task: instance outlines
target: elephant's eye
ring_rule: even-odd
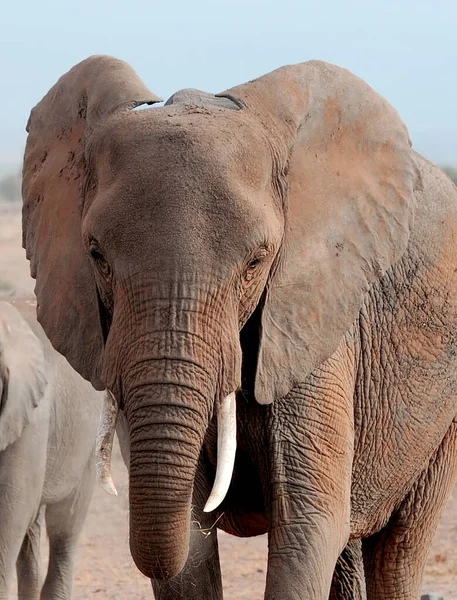
[[[254,275],[257,268],[264,260],[268,254],[267,248],[260,248],[256,253],[249,261],[247,265],[246,276],[246,281],[250,281]]]
[[[110,276],[111,272],[110,266],[104,257],[97,245],[90,243],[89,253],[97,268],[103,276],[108,277]]]
[[[91,248],[90,251],[91,258],[95,261],[104,261],[104,258],[102,254],[95,248]]]

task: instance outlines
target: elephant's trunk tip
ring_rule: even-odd
[[[118,405],[113,395],[108,391],[106,391],[97,435],[96,448],[96,471],[97,479],[102,488],[110,495],[117,496],[118,494],[111,475],[111,457],[115,430],[118,413]]]
[[[217,425],[218,431],[217,436],[217,466],[215,479],[211,493],[204,507],[204,512],[211,512],[217,508],[223,501],[228,491],[232,477],[235,459],[237,441],[236,436],[236,395],[234,391],[224,399],[219,407],[217,417]]]

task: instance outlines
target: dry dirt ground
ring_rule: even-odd
[[[78,554],[74,588],[74,600],[85,600],[92,598],[99,600],[140,600],[152,598],[149,582],[136,570],[129,553],[127,527],[128,523],[127,480],[126,471],[117,449],[113,458],[113,473],[119,493],[119,498],[112,498],[97,487],[84,529]],[[248,539],[238,539],[219,533],[225,596],[226,600],[262,600],[264,587],[266,560],[266,536]],[[446,600],[457,599],[457,487],[449,502],[434,540],[426,568],[424,592],[442,594]],[[17,288],[33,290],[33,284],[28,275],[28,268],[21,245],[20,226],[20,215],[13,211],[2,211],[0,206],[0,291]]]

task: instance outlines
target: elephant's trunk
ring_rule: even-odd
[[[130,548],[137,567],[148,577],[159,580],[171,579],[182,570],[188,556],[192,500],[196,473],[206,432],[213,413],[218,415],[219,427],[230,434],[219,441],[228,452],[219,471],[218,479],[209,509],[222,500],[230,482],[234,451],[234,417],[229,428],[220,423],[221,414],[233,415],[234,399],[231,395],[239,385],[241,376],[241,355],[236,306],[217,288],[201,283],[177,283],[164,277],[162,281],[136,291],[136,304],[132,299],[135,289],[120,288],[105,350],[104,382],[122,403],[130,438],[129,490],[130,520]],[[99,456],[102,460],[98,476],[110,487],[108,455],[111,442],[109,431],[115,422],[114,404],[107,400],[99,444]]]
[[[126,412],[131,435],[130,458],[130,548],[134,561],[142,573],[153,579],[165,580],[177,575],[182,569],[188,556],[192,493],[197,465],[210,414],[210,404],[197,389],[183,389],[173,384],[156,383],[143,390],[141,398],[128,398],[128,408]]]
[[[187,329],[182,325],[176,326],[174,331],[156,332],[143,336],[134,343],[133,360],[125,361],[122,375],[124,408],[130,434],[130,547],[136,565],[148,577],[160,580],[171,578],[182,570],[188,555],[192,499],[195,476],[204,438],[213,412],[217,414],[221,436],[217,447],[221,453],[215,487],[208,509],[214,509],[222,500],[229,486],[233,467],[235,447],[235,405],[234,392],[240,373],[237,339],[222,327],[211,326],[206,318],[206,334],[194,324],[195,312],[191,321],[187,313]]]
[[[179,407],[183,419],[181,423],[177,422],[177,412],[167,423],[167,443],[163,444],[165,437],[159,436],[155,442],[161,449],[149,450],[149,442],[142,439],[131,447],[130,478],[130,542],[132,554],[139,569],[147,576],[156,579],[168,579],[181,571],[187,558],[189,541],[190,509],[195,472],[202,440],[201,430],[206,431],[206,426],[192,431],[192,441],[187,441],[189,423],[196,418],[194,414],[186,416],[186,411]],[[205,508],[207,512],[215,509],[223,500],[231,482],[236,447],[236,411],[235,394],[231,394],[220,403],[218,411],[218,461],[214,486]],[[166,423],[154,421],[156,428],[163,428]],[[149,456],[149,452],[154,452],[154,460]],[[155,427],[153,423],[149,422],[145,426]],[[151,465],[152,472],[147,473]],[[163,411],[168,412],[167,406]]]

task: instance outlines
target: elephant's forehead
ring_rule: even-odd
[[[178,105],[159,108],[149,111],[124,113],[118,117],[109,120],[97,133],[92,142],[94,160],[100,165],[108,166],[119,176],[129,177],[142,171],[142,180],[149,174],[155,178],[166,175],[179,180],[190,173],[196,185],[208,178],[214,184],[217,179],[243,180],[252,185],[263,185],[271,180],[272,158],[266,138],[242,111],[208,109],[199,107],[189,108]]]
[[[272,189],[273,158],[265,141],[259,133],[228,117],[225,113],[184,115],[180,107],[176,112],[152,118],[134,112],[110,121],[91,143],[90,156],[96,172],[97,197],[91,208],[101,208],[103,220],[106,216],[106,210],[112,211],[114,205],[125,206],[126,201],[138,211],[154,212],[157,217],[164,209],[167,213],[159,216],[165,220],[174,215],[188,216],[192,221],[193,215],[186,215],[189,210],[211,213],[222,211],[228,223],[231,215],[249,228],[262,220],[268,214]],[[242,111],[225,111],[233,115]]]
[[[276,191],[272,185],[273,159],[266,142],[256,129],[226,115],[238,115],[243,111],[234,111],[185,114],[180,108],[164,108],[171,112],[147,111],[125,114],[111,120],[97,135],[98,139],[93,141],[89,154],[95,172],[93,194],[85,206],[83,234],[87,239],[94,236],[100,243],[123,252],[128,247],[128,253],[145,252],[181,263],[219,260],[227,264],[237,261],[249,250],[267,240],[276,242],[283,224],[278,214]]]

